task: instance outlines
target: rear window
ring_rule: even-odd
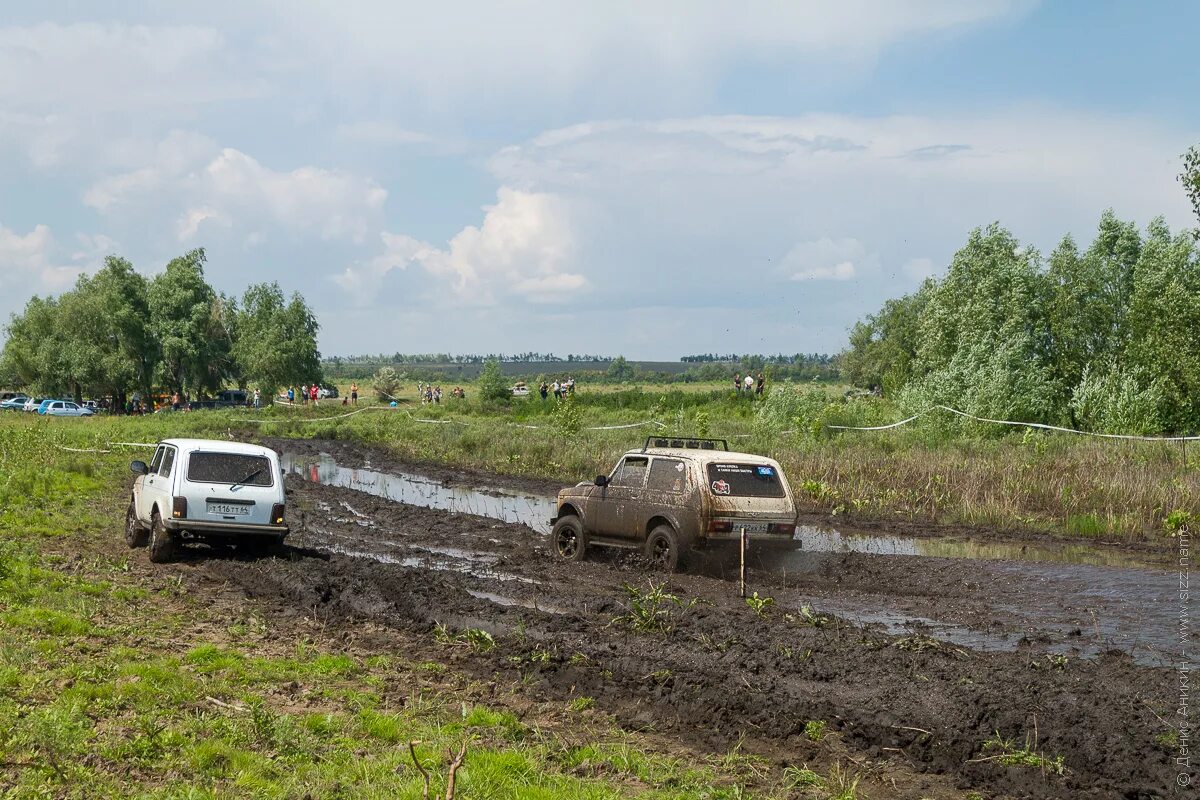
[[[784,497],[785,493],[776,468],[770,465],[760,464],[710,463],[707,468],[710,490],[714,495],[723,496],[758,497]]]
[[[267,457],[243,454],[206,452],[194,452],[188,459],[188,480],[197,483],[218,483],[231,484],[238,483],[257,486],[271,486],[273,482],[271,464]]]

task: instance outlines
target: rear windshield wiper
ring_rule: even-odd
[[[240,480],[231,485],[231,489],[244,484],[264,471],[260,466],[252,471]]]

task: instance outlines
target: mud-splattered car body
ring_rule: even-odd
[[[751,542],[788,548],[797,546],[794,537],[797,513],[790,487],[777,461],[759,455],[702,448],[694,440],[650,439],[646,447],[625,453],[609,475],[559,491],[553,537],[559,556],[573,560],[588,545],[646,548],[648,555],[674,569],[681,552],[739,540],[744,529]]]

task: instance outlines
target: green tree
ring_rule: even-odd
[[[1183,170],[1179,177],[1190,200],[1198,220],[1200,220],[1200,146],[1194,146],[1183,155]]]
[[[294,294],[288,302],[278,284],[273,282],[253,285],[246,290],[239,306],[231,304],[232,355],[238,376],[243,383],[251,383],[272,394],[280,387],[321,380],[320,358],[316,339],[319,327],[314,315],[299,294]]]
[[[373,377],[372,384],[380,401],[387,402],[395,399],[395,393],[399,390],[400,378],[392,367],[385,366],[380,368]]]
[[[503,401],[511,398],[511,391],[508,386],[501,371],[499,363],[495,358],[485,361],[478,380],[481,398],[490,401]]]
[[[920,314],[918,347],[911,369],[914,376],[901,394],[901,403],[911,408],[943,403],[980,416],[1043,422],[1060,422],[1062,390],[1055,381],[1049,353],[1050,333],[1045,313],[1047,286],[1036,251],[1021,246],[1012,234],[995,224],[972,232],[966,245],[956,253],[944,279],[931,287],[928,299]]]
[[[623,356],[618,356],[610,362],[606,372],[607,378],[613,382],[622,383],[632,380],[635,374],[634,368],[627,361]]]
[[[48,394],[61,394],[67,386],[67,369],[58,341],[58,333],[60,329],[59,303],[57,299],[34,296],[27,303],[22,313],[12,315],[6,330],[7,337],[2,357],[3,371],[15,384]]]
[[[871,387],[880,386],[885,393],[892,393],[903,387],[911,377],[920,339],[919,322],[935,282],[929,280],[916,293],[887,301],[879,312],[853,325],[850,334],[850,345],[842,358],[842,368],[848,380],[856,386]]]
[[[227,329],[223,304],[204,277],[205,254],[203,249],[196,249],[168,262],[166,270],[150,281],[149,296],[151,329],[161,348],[161,368],[163,381],[170,389],[186,391],[204,391],[218,388],[231,372],[230,339]]]
[[[1151,222],[1136,270],[1129,314],[1130,336],[1126,363],[1137,369],[1145,384],[1159,386],[1165,397],[1165,425],[1169,431],[1189,432],[1200,429],[1200,265],[1194,237],[1187,233],[1173,235],[1161,217]]]

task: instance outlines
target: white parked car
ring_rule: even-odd
[[[151,562],[161,563],[173,560],[181,543],[194,540],[213,540],[232,543],[242,549],[265,553],[277,550],[289,532],[285,516],[285,492],[277,453],[267,447],[226,441],[187,439],[169,439],[159,442],[150,464],[135,460],[130,467],[136,475],[127,512],[125,536],[130,548],[148,546]]]
[[[92,409],[80,406],[73,402],[69,401],[53,401],[47,405],[43,415],[50,416],[63,416],[74,417],[91,416],[95,413]]]

